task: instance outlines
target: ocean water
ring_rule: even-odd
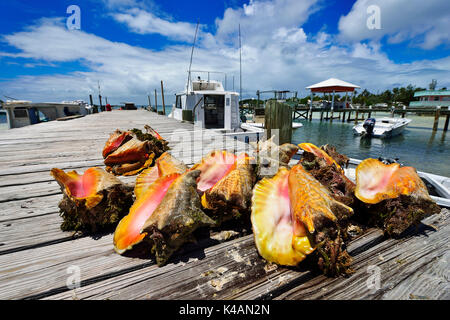
[[[313,116],[313,121],[302,120],[298,121],[304,126],[294,130],[292,142],[296,144],[304,142],[309,142],[319,146],[326,144],[330,144],[336,146],[338,151],[352,158],[362,159],[383,157],[394,158],[399,158],[399,162],[405,165],[412,166],[418,170],[450,177],[450,131],[443,132],[445,117],[440,117],[439,127],[437,131],[433,133],[432,129],[434,118],[422,116],[408,115],[406,117],[413,120],[405,129],[402,134],[388,139],[380,139],[376,138],[366,139],[354,135],[352,131],[353,123],[343,123],[338,120],[320,122],[318,118],[319,114]],[[372,113],[372,117],[390,116],[389,115],[380,113],[376,114]]]

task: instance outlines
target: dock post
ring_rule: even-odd
[[[406,106],[403,106],[403,108],[404,112],[403,112],[401,117],[404,118],[406,113]]]
[[[309,121],[312,121],[313,110],[311,105],[310,110],[309,117]]]
[[[92,94],[89,95],[90,103],[91,107],[92,105],[92,113],[98,113],[98,108],[95,106],[94,106]]]
[[[292,138],[292,109],[289,105],[285,104],[279,102],[274,100],[271,100],[266,103],[265,112],[265,117],[264,126],[267,133],[268,138],[273,136],[272,129],[279,129],[279,145],[286,143],[290,143]]]
[[[151,111],[152,109],[150,95],[146,96],[148,97],[148,111]]]
[[[342,122],[345,122],[345,109],[343,109],[342,112]]]
[[[368,118],[372,117],[371,116],[371,112],[372,106],[369,106],[369,110],[370,110],[368,113]]]
[[[163,83],[162,79],[161,81],[161,85],[162,101],[163,111],[163,115],[166,115],[165,110],[164,94]]]
[[[335,90],[333,90],[332,100],[331,107],[331,115],[330,122],[333,122],[334,108],[335,92]]]
[[[99,96],[100,110],[103,111],[105,111],[102,105],[102,97],[100,94]]]
[[[436,108],[434,122],[432,131],[437,131],[438,127],[440,112],[440,108],[442,107],[438,106]]]
[[[358,106],[356,110],[355,123],[354,121],[355,125],[358,123],[359,110],[359,107]]]
[[[322,123],[323,117],[323,108],[321,108],[320,115],[320,120]]]
[[[447,114],[444,127],[444,132],[448,130],[449,122],[450,115],[448,114]]]
[[[154,92],[155,96],[155,111],[153,111],[157,113],[157,91],[155,88]]]

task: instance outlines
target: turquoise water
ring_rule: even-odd
[[[331,144],[336,146],[339,152],[345,154],[350,157],[359,159],[385,157],[394,158],[398,158],[402,164],[412,166],[418,169],[418,170],[450,177],[450,130],[446,133],[442,130],[444,126],[445,118],[441,117],[438,131],[433,133],[432,129],[434,118],[410,115],[406,115],[412,121],[401,134],[389,139],[365,139],[353,135],[352,128],[355,123],[343,123],[338,120],[320,122],[320,119],[314,119],[310,122],[306,120],[299,121],[304,126],[294,130],[293,137],[293,143],[309,142],[318,146],[326,144]],[[371,116],[378,117],[389,115],[379,113]]]

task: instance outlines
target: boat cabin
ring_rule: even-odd
[[[176,94],[176,101],[169,116],[179,120],[191,121],[202,126],[202,128],[208,128],[232,130],[240,128],[239,105],[239,93],[225,90],[221,82],[216,80],[205,80],[198,77],[197,80],[190,80],[185,91]]]

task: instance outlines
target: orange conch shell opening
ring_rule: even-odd
[[[356,185],[355,194],[357,198],[366,203],[371,204],[375,204],[384,200],[396,198],[402,195],[411,195],[431,200],[425,185],[418,175],[416,171],[413,167],[402,167],[397,163],[387,165],[375,159],[366,159],[360,163],[356,169]]]
[[[105,146],[102,153],[103,157],[104,158],[105,158],[111,153],[118,149],[124,142],[131,138],[131,136],[129,132],[123,132],[119,130],[116,130],[110,137],[105,144]]]
[[[258,251],[262,257],[268,261],[283,265],[294,266],[303,260],[314,250],[309,241],[304,227],[301,221],[296,220],[292,213],[289,188],[289,171],[283,166],[273,178],[265,178],[256,184],[253,193],[251,219],[256,244]]]
[[[141,233],[142,228],[147,220],[152,214],[161,202],[166,194],[170,186],[180,175],[176,173],[159,178],[148,187],[146,191],[137,198],[130,210],[128,215],[123,218],[119,223],[115,231],[113,240],[115,251],[120,254],[130,249],[135,245],[143,240],[147,233]]]
[[[99,191],[101,190],[105,180],[115,180],[116,178],[106,172],[102,169],[97,167],[93,167],[86,170],[83,175],[79,175],[76,171],[65,172],[61,169],[55,168],[51,169],[51,174],[60,185],[64,187],[65,192],[69,198],[79,200],[85,200],[87,209],[92,208],[103,200],[103,195]]]

